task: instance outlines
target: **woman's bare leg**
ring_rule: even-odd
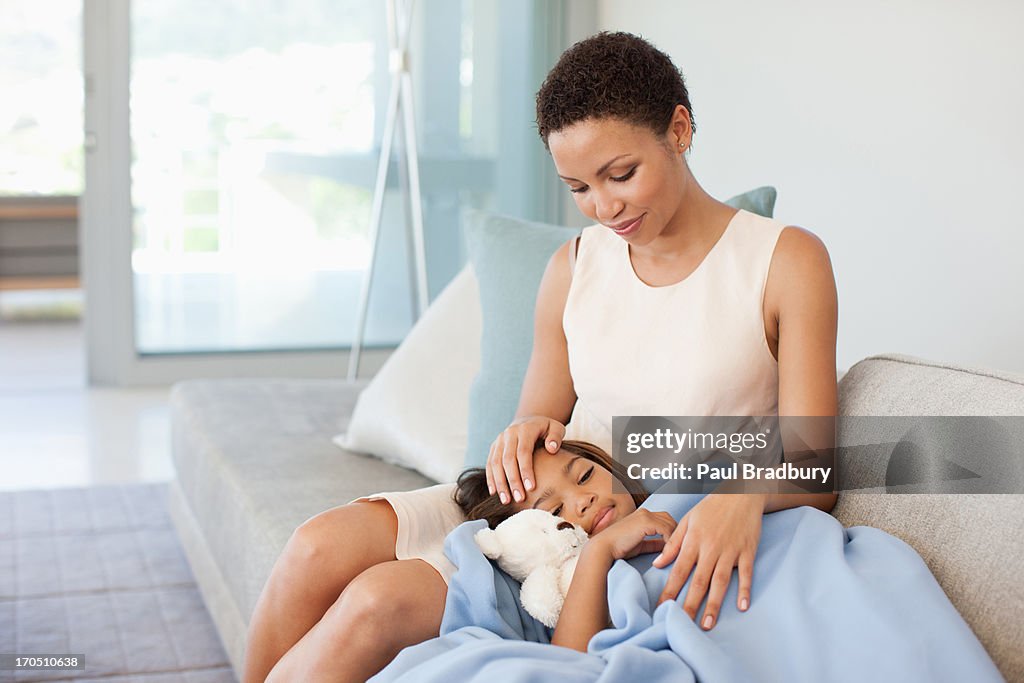
[[[285,683],[295,681],[306,683],[344,683],[365,681],[386,666],[402,648],[437,636],[443,614],[447,587],[439,573],[424,560],[402,560],[378,564],[366,570],[353,580],[323,618],[290,649],[271,671],[266,683]]]
[[[292,535],[274,566],[255,607],[248,630],[242,683],[263,683],[272,668],[327,612],[354,578],[371,566],[395,560],[395,542],[397,531],[397,517],[387,501],[375,501],[347,504],[322,512],[303,523]]]

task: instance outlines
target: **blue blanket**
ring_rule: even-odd
[[[446,553],[459,568],[450,584],[440,637],[406,649],[373,681],[429,682],[500,681],[614,682],[636,680],[680,683],[688,681],[1003,681],[998,670],[915,551],[897,538],[871,527],[843,528],[833,516],[808,506],[765,515],[755,565],[750,609],[744,613],[736,608],[737,581],[735,573],[714,629],[704,632],[681,608],[682,597],[653,609],[669,571],[652,567],[653,554],[615,563],[608,576],[608,599],[613,626],[593,636],[586,654],[548,644],[551,632],[521,609],[518,583],[493,566],[478,550],[472,536],[485,522],[465,522],[446,539]],[[667,511],[679,520],[704,494],[654,494],[643,507]]]

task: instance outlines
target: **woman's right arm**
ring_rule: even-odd
[[[516,499],[515,492],[525,499],[525,491],[533,489],[535,484],[532,468],[533,447],[543,437],[550,452],[557,452],[576,401],[576,396],[569,370],[567,349],[562,320],[571,280],[569,251],[572,240],[559,248],[549,260],[538,290],[535,308],[533,349],[523,383],[515,419],[491,444],[486,470],[488,486],[491,493],[504,494],[503,502]]]

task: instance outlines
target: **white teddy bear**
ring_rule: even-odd
[[[474,538],[486,557],[497,561],[500,568],[521,583],[520,598],[523,606],[529,614],[548,627],[555,627],[582,548],[588,537],[583,529],[544,510],[530,509],[521,511],[502,522],[494,530],[484,529],[476,533]]]

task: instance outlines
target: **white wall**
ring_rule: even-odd
[[[778,187],[777,218],[815,232],[828,245],[836,274],[840,305],[838,364],[843,369],[871,353],[896,352],[937,360],[1024,373],[1024,210],[1020,202],[1024,181],[1024,54],[1018,31],[1024,24],[1024,3],[994,0],[970,3],[941,0],[862,0],[856,3],[823,3],[806,0],[690,2],[666,0],[600,0],[598,29],[637,32],[671,55],[687,79],[698,130],[690,162],[700,183],[719,199],[765,183]]]

